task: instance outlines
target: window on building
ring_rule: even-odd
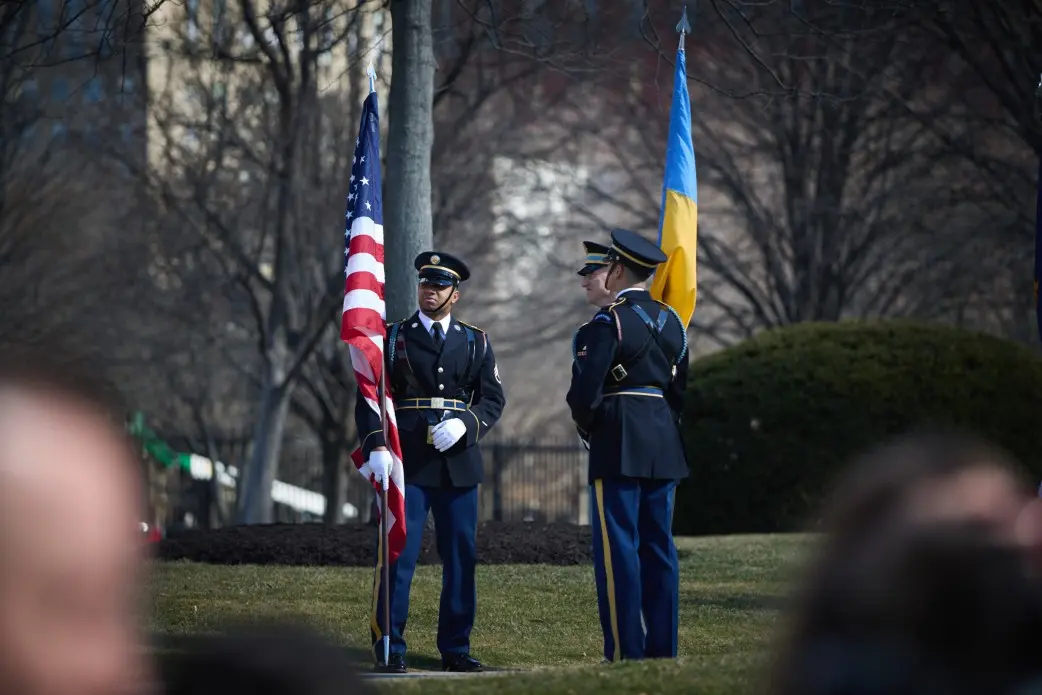
[[[69,91],[67,80],[62,77],[56,77],[51,84],[51,97],[54,102],[63,102],[67,100]]]
[[[134,77],[127,75],[123,75],[121,79],[121,92],[124,94],[132,94],[134,92],[135,82]]]
[[[21,95],[24,100],[34,102],[38,100],[38,86],[35,78],[28,78],[21,84]]]
[[[332,54],[334,39],[334,31],[332,10],[328,5],[323,12],[322,24],[319,33],[319,44],[317,48],[319,54],[317,60],[320,65],[327,67],[332,64]]]
[[[65,11],[62,18],[62,43],[64,47],[66,56],[72,58],[79,57],[84,53],[85,47],[84,35],[87,24],[86,13],[86,0],[64,0]]]
[[[632,32],[634,36],[639,37],[642,35],[642,24],[645,20],[645,15],[648,14],[648,9],[645,5],[644,0],[631,0],[631,22]]]
[[[193,42],[198,39],[199,31],[199,0],[186,0],[185,4],[186,16],[186,37],[189,41]]]
[[[103,98],[103,92],[102,77],[95,75],[88,82],[84,91],[84,101],[88,103],[99,103]]]
[[[55,0],[37,0],[36,5],[36,13],[37,27],[40,32],[45,34],[54,30],[55,26],[54,5]]]
[[[223,46],[227,41],[228,20],[227,13],[227,0],[212,0],[212,35],[211,39],[215,46]]]

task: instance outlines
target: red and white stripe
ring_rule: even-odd
[[[354,218],[350,227],[341,331],[341,338],[347,344],[356,379],[366,403],[376,414],[381,413],[378,399],[380,378],[384,363],[384,346],[386,338],[386,321],[383,227],[370,217],[359,216]],[[388,492],[388,562],[394,562],[404,548],[406,535],[405,521],[404,476],[401,448],[393,403],[390,393],[384,393],[387,420],[386,443],[393,460]],[[371,473],[360,448],[351,453],[351,457],[358,471],[368,479]]]

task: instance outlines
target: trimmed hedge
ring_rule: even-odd
[[[987,335],[943,326],[900,322],[804,324],[768,331],[746,342],[691,363],[685,418],[685,439],[692,476],[679,487],[673,528],[677,535],[791,531],[806,528],[825,487],[852,455],[883,438],[922,425],[955,426],[975,432],[1008,449],[1037,479],[1042,473],[1042,358],[1028,347]]]

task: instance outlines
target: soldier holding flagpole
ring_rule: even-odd
[[[476,616],[476,530],[478,519],[478,485],[483,481],[484,467],[478,443],[500,419],[506,401],[491,342],[485,332],[452,316],[452,309],[460,297],[460,286],[470,278],[470,269],[461,259],[440,251],[426,251],[415,258],[418,310],[408,319],[384,323],[383,225],[375,93],[370,92],[355,153],[348,204],[349,236],[345,327],[349,306],[364,305],[379,296],[380,321],[357,330],[351,359],[364,352],[366,359],[355,363],[358,386],[355,419],[361,442],[353,457],[363,474],[370,476],[381,492],[381,534],[378,544],[370,629],[377,672],[406,673],[406,629],[411,583],[419,557],[427,516],[433,512],[438,553],[443,565],[437,640],[444,670],[460,672],[480,671],[483,665],[470,654],[470,635]],[[375,76],[370,67],[371,91]]]

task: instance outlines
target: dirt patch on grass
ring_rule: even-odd
[[[320,524],[235,525],[214,530],[191,530],[161,541],[155,545],[157,558],[165,560],[188,560],[213,564],[304,565],[311,566],[370,566],[374,564],[378,530],[374,527],[365,525],[328,526]],[[529,564],[576,565],[591,563],[591,535],[589,527],[560,523],[546,524],[523,522],[486,522],[479,525],[477,533],[477,554],[479,564]],[[433,529],[426,529],[419,564],[441,564],[436,549]]]

